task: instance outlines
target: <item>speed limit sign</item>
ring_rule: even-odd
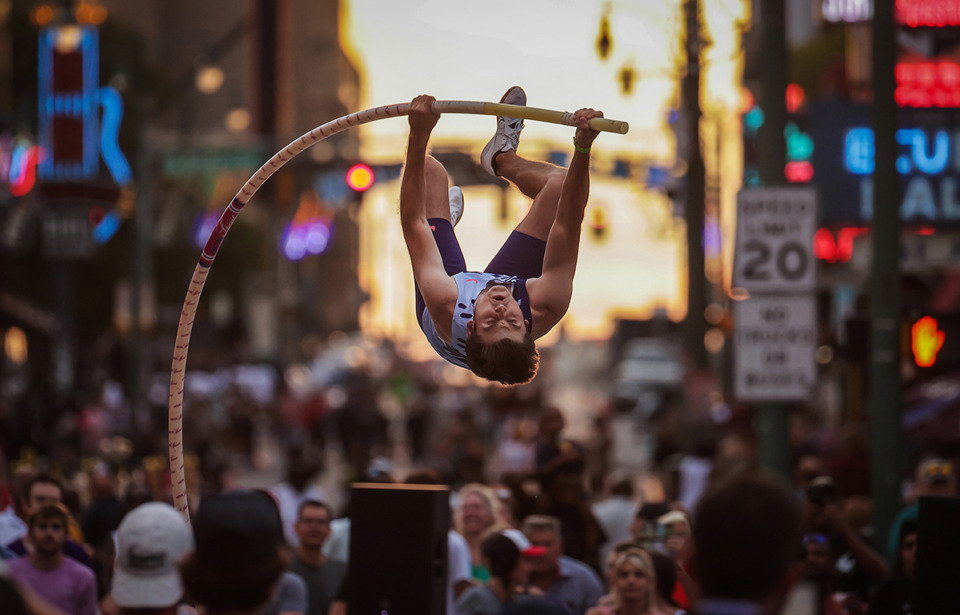
[[[753,188],[741,190],[738,197],[736,245],[734,259],[733,285],[754,293],[808,292],[814,290],[816,265],[813,250],[813,240],[817,217],[817,194],[812,186],[796,187]]]

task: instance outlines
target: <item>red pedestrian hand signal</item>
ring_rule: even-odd
[[[912,348],[916,364],[920,367],[932,367],[935,363],[937,354],[942,347],[945,340],[945,332],[938,330],[938,322],[930,316],[925,316],[915,323],[912,328]]]

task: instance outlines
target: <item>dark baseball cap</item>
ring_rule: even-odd
[[[201,565],[235,568],[249,566],[252,561],[259,561],[277,556],[279,547],[283,540],[282,522],[276,504],[268,494],[261,491],[234,491],[205,497],[201,502],[194,519],[195,557]]]

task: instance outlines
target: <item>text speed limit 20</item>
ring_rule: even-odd
[[[815,288],[815,267],[812,244],[816,225],[816,193],[810,186],[743,189],[738,196],[737,230],[733,284],[752,293],[809,292]]]

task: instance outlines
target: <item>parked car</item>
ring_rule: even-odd
[[[666,394],[681,390],[684,381],[685,371],[681,352],[675,346],[661,339],[632,339],[625,347],[621,358],[616,364],[613,371],[612,394],[614,405],[620,411],[638,410],[643,414],[648,416],[656,411]]]

